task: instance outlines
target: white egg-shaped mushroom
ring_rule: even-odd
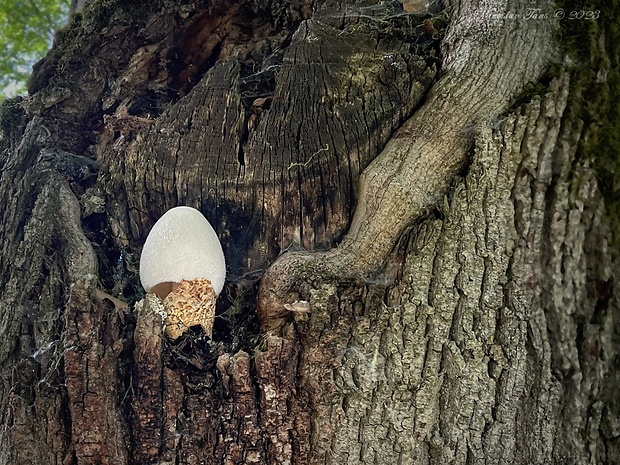
[[[225,260],[220,242],[212,226],[199,211],[190,207],[182,206],[170,209],[155,223],[144,244],[140,261],[140,278],[143,286],[147,292],[156,294],[163,299],[167,314],[166,325],[166,333],[174,339],[195,324],[200,324],[210,336],[212,330],[216,298],[223,288],[226,272]]]

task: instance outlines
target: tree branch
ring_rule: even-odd
[[[553,20],[527,20],[525,16],[526,6],[524,0],[509,6],[499,1],[481,4],[468,0],[452,4],[449,9],[452,20],[443,45],[445,60],[443,76],[433,88],[425,105],[397,131],[381,153],[360,176],[358,203],[349,231],[339,246],[323,254],[283,254],[267,273],[259,292],[259,312],[266,327],[274,326],[268,321],[284,316],[284,303],[289,303],[291,287],[309,267],[319,270],[321,275],[343,278],[363,277],[378,272],[403,233],[426,209],[436,204],[443,196],[450,181],[466,163],[477,122],[494,118],[506,110],[510,102],[528,81],[537,81],[551,59]],[[284,276],[272,276],[279,271],[286,271]]]

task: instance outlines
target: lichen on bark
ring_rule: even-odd
[[[444,43],[447,59],[442,80],[427,94],[438,64],[412,43],[424,29],[389,13],[394,4],[320,2],[310,11],[308,2],[226,2],[165,4],[163,10],[99,31],[106,41],[94,54],[80,57],[93,73],[79,73],[67,50],[50,55],[34,79],[28,127],[18,120],[0,160],[2,254],[0,258],[0,462],[53,464],[120,463],[501,463],[601,463],[619,461],[617,288],[605,207],[590,160],[574,150],[587,135],[575,109],[574,81],[559,71],[544,96],[510,110],[510,98],[545,67],[551,22],[496,21],[482,14],[495,3],[450,2],[453,24]],[[166,207],[189,202],[221,219],[217,226],[236,272],[220,300],[212,341],[196,327],[174,342],[162,336],[159,304],[148,297],[129,314],[109,304],[103,292],[137,301],[142,295],[129,284],[137,278],[131,267],[149,227]],[[259,294],[260,329],[254,309],[257,280],[282,249],[327,247],[339,241],[349,226],[350,234],[332,253],[283,253],[262,279],[263,290],[276,290],[275,298]],[[84,205],[95,196],[97,206],[79,214],[78,196]],[[390,201],[401,209],[387,214],[393,187],[403,190]],[[352,252],[360,245],[371,253],[359,256]],[[351,213],[358,198],[358,215],[351,225]],[[394,36],[375,26],[389,24]],[[365,168],[360,191],[356,179]]]
[[[577,132],[563,119],[569,88],[569,79],[564,73],[542,100],[536,99],[495,126],[480,126],[469,172],[446,197],[443,220],[433,218],[412,229],[401,280],[391,289],[373,284],[323,285],[309,294],[310,317],[297,318],[301,344],[300,389],[313,407],[310,463],[349,463],[353,455],[356,463],[468,463],[472,460],[486,460],[495,463],[561,463],[567,460],[582,463],[614,456],[613,437],[595,434],[582,437],[590,424],[616,424],[617,402],[599,390],[607,377],[613,376],[615,362],[602,354],[618,350],[613,334],[618,323],[612,312],[596,310],[601,306],[593,287],[612,278],[611,256],[605,252],[611,232],[603,226],[604,207],[592,167],[575,157]],[[575,186],[569,175],[575,167],[585,182]],[[601,253],[592,250],[591,233]]]

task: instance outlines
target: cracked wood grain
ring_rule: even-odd
[[[322,275],[342,278],[370,277],[379,271],[403,234],[427,209],[437,204],[451,180],[465,164],[476,124],[496,117],[507,109],[509,103],[528,81],[537,81],[553,55],[549,44],[554,24],[548,21],[529,22],[518,14],[508,28],[504,21],[494,20],[492,12],[508,13],[526,9],[525,3],[514,2],[510,5],[497,3],[484,4],[459,2],[448,6],[451,24],[443,44],[445,58],[442,76],[432,88],[426,102],[397,131],[379,154],[360,174],[357,205],[348,231],[337,247],[321,254],[290,253],[281,256],[267,272],[262,284],[258,301],[259,311],[265,329],[277,328],[286,314],[283,308],[289,302],[291,284],[299,281],[307,268],[312,267]],[[514,47],[514,43],[529,44],[524,47]]]

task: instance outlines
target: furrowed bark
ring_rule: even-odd
[[[612,257],[607,251],[612,232],[604,225],[605,208],[590,166],[574,157],[581,133],[565,112],[570,81],[565,74],[543,100],[535,100],[502,120],[498,126],[481,125],[475,137],[475,150],[468,174],[443,201],[444,219],[431,219],[415,226],[406,247],[405,267],[398,285],[390,287],[370,282],[320,284],[307,295],[312,312],[296,316],[302,353],[299,368],[302,403],[313,406],[309,463],[352,463],[463,464],[481,461],[500,464],[605,463],[618,457],[615,433],[598,434],[617,422],[618,403],[604,381],[617,378],[615,361],[603,354],[618,354],[617,317],[598,288],[614,280]]]
[[[443,43],[445,58],[442,76],[432,89],[425,103],[393,136],[382,151],[361,174],[356,209],[348,232],[338,246],[324,254],[308,255],[303,253],[283,255],[267,273],[261,288],[258,305],[264,328],[271,329],[278,326],[278,319],[287,314],[282,305],[291,300],[290,290],[309,266],[322,274],[342,278],[369,277],[378,272],[405,231],[428,209],[438,204],[452,178],[465,166],[475,129],[481,123],[496,118],[506,110],[511,101],[527,82],[538,80],[552,58],[552,33],[556,24],[552,21],[532,21],[525,19],[526,2],[480,4],[476,2],[461,2],[447,5],[451,23]]]
[[[579,148],[592,143],[594,122],[580,111],[593,106],[577,81],[562,73],[526,104],[506,110],[525,82],[536,79],[550,55],[552,19],[528,19],[524,4],[450,2],[450,27],[444,40],[442,76],[436,86],[438,38],[397,2],[166,1],[136,2],[90,0],[33,75],[30,97],[0,108],[0,220],[0,464],[327,464],[620,463],[618,293],[611,222],[591,163]],[[161,212],[180,203],[197,207],[212,221],[224,245],[230,276],[219,298],[212,340],[196,327],[174,342],[162,335],[160,301],[141,290],[137,268],[142,241]],[[609,18],[596,24],[597,48],[609,48]],[[596,85],[611,79],[613,58],[603,57]]]

